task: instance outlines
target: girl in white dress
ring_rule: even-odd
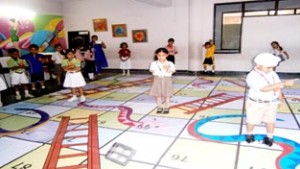
[[[73,50],[67,50],[66,53],[66,58],[68,59],[64,59],[62,62],[62,67],[65,72],[66,70],[66,75],[65,80],[63,86],[69,88],[71,88],[72,93],[72,97],[68,100],[68,102],[72,102],[78,100],[77,96],[76,95],[76,89],[78,89],[80,96],[80,102],[84,102],[86,101],[86,97],[85,99],[83,88],[86,84],[86,83],[81,72],[80,60],[76,58],[75,59],[75,54]]]
[[[157,112],[158,113],[162,113],[167,114],[169,113],[170,99],[173,94],[172,77],[172,75],[175,71],[175,67],[173,63],[173,62],[167,60],[168,52],[169,51],[165,48],[160,48],[155,51],[155,58],[157,58],[157,60],[156,60],[151,63],[150,70],[152,73],[154,77],[152,85],[150,90],[149,95],[154,96],[156,97],[157,105],[158,105]],[[162,101],[163,97],[165,100],[165,105],[163,108]]]

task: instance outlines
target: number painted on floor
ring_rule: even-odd
[[[172,155],[171,159],[175,161],[187,162],[187,156],[181,156],[177,154],[173,154],[175,155]]]
[[[32,167],[32,165],[30,164],[24,164],[24,162],[22,162],[14,166],[12,166],[12,169],[27,169]]]

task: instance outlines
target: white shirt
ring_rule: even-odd
[[[54,61],[55,64],[61,64],[63,59],[64,59],[64,55],[63,55],[60,53],[56,51],[53,55],[52,54],[51,60]]]
[[[258,99],[262,100],[271,101],[279,98],[279,95],[280,93],[273,90],[271,91],[265,92],[259,91],[266,86],[280,82],[279,76],[278,76],[276,72],[272,71],[268,73],[267,74],[259,70],[254,68],[247,76],[246,79],[247,84],[249,87],[248,93],[248,97],[252,98],[253,99]]]
[[[158,61],[153,61],[150,66],[150,70],[154,76],[165,77],[171,77],[172,75],[175,71],[175,67],[173,63],[169,61],[166,60],[164,63],[162,63],[157,60]],[[166,69],[162,68],[165,66],[167,66],[170,68]]]

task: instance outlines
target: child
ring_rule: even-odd
[[[283,81],[281,82],[276,72],[273,71],[273,68],[277,65],[280,60],[280,58],[274,56],[270,53],[262,53],[255,57],[254,61],[256,65],[252,71],[247,75],[246,81],[249,88],[247,96],[246,105],[247,116],[246,123],[247,123],[246,130],[246,141],[249,143],[256,141],[252,132],[255,126],[263,122],[265,123],[267,132],[267,136],[263,139],[263,143],[271,147],[273,143],[273,136],[275,125],[277,109],[278,109],[280,101],[282,98],[281,89],[285,86],[289,86],[293,85],[296,79]]]
[[[280,58],[280,62],[281,62],[285,61],[285,57],[287,59],[289,59],[289,55],[288,55],[287,51],[283,50],[283,49],[279,44],[277,41],[274,41],[272,42],[271,43],[272,48],[271,53],[275,56],[276,56]]]
[[[3,105],[2,101],[1,100],[1,91],[6,90],[4,89],[8,89],[7,88],[6,84],[1,77],[0,78],[0,107],[4,106]]]
[[[29,66],[29,71],[31,78],[32,91],[36,90],[36,83],[39,82],[41,86],[42,89],[45,89],[44,78],[43,59],[44,56],[42,54],[38,54],[38,51],[39,47],[35,44],[31,44],[29,47],[29,52],[31,53],[22,56],[22,58],[26,60]]]
[[[102,67],[108,67],[108,65],[106,57],[104,53],[103,49],[107,48],[106,47],[105,43],[102,41],[98,40],[98,36],[96,35],[94,35],[90,38],[92,39],[91,44],[90,44],[93,49],[93,50],[95,57],[96,72],[97,76],[98,74],[99,76],[102,69]]]
[[[19,53],[18,49],[14,48],[10,48],[12,49],[8,49],[8,53],[11,58],[8,61],[7,59],[7,64],[10,70],[11,82],[12,85],[14,86],[16,95],[16,100],[21,100],[21,96],[19,90],[19,85],[22,84],[24,88],[25,96],[25,98],[33,98],[33,97],[30,93],[29,95],[28,86],[29,80],[25,73],[26,69],[27,67],[28,69],[28,65],[25,60],[21,59]]]
[[[61,80],[63,71],[61,65],[63,59],[65,58],[64,55],[61,44],[57,44],[54,46],[56,51],[55,52],[52,56],[51,59],[54,63],[54,73],[56,77],[58,86],[61,86]]]
[[[126,71],[127,69],[127,76],[131,75],[130,74],[131,64],[130,56],[131,58],[131,52],[128,48],[128,44],[126,42],[122,42],[120,45],[119,56],[121,61],[120,65],[120,69],[123,70],[123,76],[125,76],[126,75]]]
[[[203,63],[204,73],[207,73],[207,66],[212,66],[212,72],[214,75],[215,71],[215,65],[214,56],[215,50],[215,46],[212,40],[211,40],[207,42],[202,46],[206,49],[206,51],[205,58]]]
[[[80,102],[85,102],[86,100],[85,96],[84,95],[83,89],[82,87],[86,85],[86,83],[80,70],[80,60],[76,58],[75,59],[75,54],[73,50],[67,50],[66,53],[66,58],[68,59],[64,59],[62,62],[62,67],[65,72],[66,70],[66,75],[65,80],[63,86],[69,88],[71,88],[72,93],[72,97],[68,100],[68,102],[72,102],[77,100],[76,91],[76,89],[78,89],[80,94]]]
[[[84,54],[85,62],[85,72],[87,73],[89,80],[94,80],[96,70],[95,72],[95,59],[94,52],[92,51],[93,49],[89,47],[85,52]]]
[[[150,90],[149,94],[156,97],[157,105],[158,105],[157,112],[158,113],[162,113],[167,114],[169,113],[170,99],[170,98],[173,94],[172,79],[172,75],[175,71],[175,67],[174,64],[166,59],[168,55],[168,50],[164,48],[159,48],[155,51],[155,55],[157,58],[157,60],[152,62],[150,67],[150,71],[154,76],[153,83]],[[163,109],[162,101],[162,97],[165,97],[165,105]]]
[[[168,41],[168,43],[165,48],[168,50],[169,54],[167,58],[167,60],[173,62],[174,65],[175,63],[175,56],[178,52],[177,48],[174,45],[175,40],[173,38],[169,38]]]

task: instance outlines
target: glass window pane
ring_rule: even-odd
[[[268,15],[268,11],[254,11],[250,12],[245,12],[244,16],[267,16]]]
[[[278,15],[286,15],[291,14],[289,15],[294,14],[294,10],[278,10]]]
[[[251,11],[266,10],[271,10],[273,9],[274,11],[275,7],[275,1],[269,1],[267,2],[249,2],[245,3],[245,11]]]
[[[223,16],[222,36],[222,49],[234,49],[239,50],[240,48],[240,33],[241,29],[242,13],[238,12],[240,13],[224,13]]]

